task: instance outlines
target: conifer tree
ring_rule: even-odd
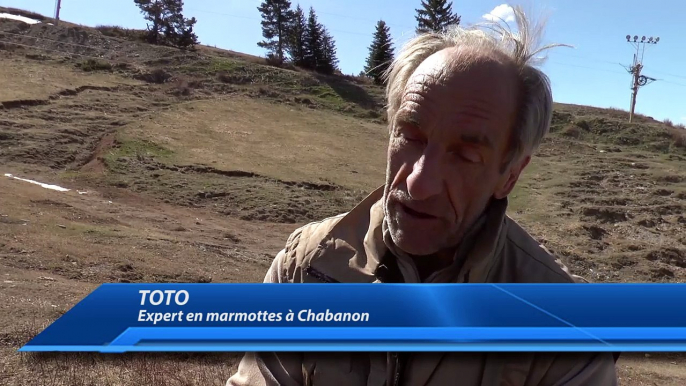
[[[455,24],[459,24],[461,17],[452,12],[452,2],[447,0],[421,0],[421,8],[416,10],[417,13],[416,18],[418,24],[416,28],[416,33],[435,32],[441,32],[445,30],[448,25]]]
[[[304,67],[305,65],[305,42],[307,30],[307,22],[302,8],[298,5],[294,13],[293,19],[289,30],[286,50],[292,62],[297,66]]]
[[[134,2],[140,9],[143,14],[146,21],[148,21],[148,29],[147,42],[154,44],[159,44],[159,36],[163,27],[163,10],[164,8],[162,2],[155,0],[134,0]]]
[[[318,61],[320,61],[323,56],[323,38],[322,34],[323,30],[323,26],[318,22],[316,14],[312,6],[309,11],[307,26],[305,33],[304,50],[304,58],[303,63],[305,68],[316,70],[319,66]]]
[[[197,21],[195,18],[186,19],[183,15],[183,0],[134,0],[134,3],[139,7],[145,18],[149,22],[148,29],[147,42],[154,44],[166,44],[183,48],[192,46],[198,43],[197,36],[193,31],[193,27]]]
[[[290,25],[294,16],[293,12],[290,8],[292,3],[288,0],[264,0],[258,8],[262,15],[262,32],[265,40],[258,42],[258,46],[267,49],[269,52],[268,56],[273,57],[280,65],[284,60],[284,53],[286,49]]]
[[[392,62],[394,57],[392,44],[392,40],[390,34],[390,29],[384,21],[380,20],[377,24],[376,29],[372,43],[369,48],[369,54],[364,71],[367,76],[372,78],[377,85],[383,83],[383,75]]]
[[[326,74],[333,74],[338,68],[338,62],[334,38],[331,36],[326,28],[322,28],[322,46],[321,50],[322,56],[317,62],[317,71]]]

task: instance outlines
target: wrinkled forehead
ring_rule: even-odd
[[[474,135],[488,137],[498,148],[503,148],[516,118],[517,96],[518,89],[515,66],[508,61],[498,57],[484,55],[477,52],[454,49],[446,49],[433,54],[421,63],[410,77],[404,88],[399,108],[394,117],[396,121],[410,122],[422,129],[434,132],[438,130],[451,137],[455,136]]]
[[[444,49],[431,55],[420,64],[409,78],[403,94],[408,91],[408,87],[412,88],[419,84],[427,88],[438,86],[446,86],[463,88],[470,87],[477,89],[481,86],[488,88],[497,84],[499,89],[516,89],[516,70],[514,64],[503,55],[498,53],[485,53],[473,48],[452,47]],[[470,82],[466,80],[478,78],[481,82]]]

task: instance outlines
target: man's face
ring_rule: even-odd
[[[501,198],[507,196],[524,165],[501,171],[506,155],[515,114],[516,86],[512,68],[493,60],[484,60],[466,70],[457,70],[454,64],[460,61],[460,52],[456,49],[446,49],[427,58],[417,69],[407,83],[398,110],[390,120],[391,137],[389,145],[387,178],[384,196],[389,229],[394,242],[407,253],[419,256],[432,254],[459,243],[463,234],[485,209],[492,197]]]

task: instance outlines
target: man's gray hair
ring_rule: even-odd
[[[453,26],[440,33],[428,33],[417,36],[406,44],[386,72],[388,108],[388,119],[390,123],[400,106],[404,89],[410,77],[422,62],[433,54],[447,48],[468,47],[478,54],[461,57],[466,61],[477,60],[482,56],[494,55],[496,59],[504,58],[516,67],[519,86],[519,96],[516,117],[511,138],[511,146],[506,158],[506,166],[521,156],[533,153],[538,147],[549,130],[552,114],[553,101],[549,78],[534,66],[542,60],[536,57],[540,52],[562,44],[552,44],[541,47],[539,45],[545,23],[532,25],[520,6],[513,9],[517,27],[517,32],[512,31],[506,23],[491,22],[478,24],[470,27]],[[471,63],[462,63],[467,66]]]

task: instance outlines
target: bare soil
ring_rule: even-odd
[[[367,193],[384,183],[387,132],[381,112],[383,90],[363,81],[266,66],[260,58],[203,47],[187,52],[109,37],[91,28],[66,24],[55,27],[0,20],[0,40],[19,44],[0,44],[0,278],[0,379],[2,384],[91,385],[167,384],[172,385],[223,384],[236,366],[238,355],[145,354],[109,355],[67,354],[27,355],[15,351],[103,282],[259,282],[289,233],[302,224],[347,211]],[[686,153],[681,131],[642,116],[629,125],[626,112],[571,105],[556,105],[553,129],[511,197],[510,214],[576,272],[594,282],[683,282],[686,278]],[[622,385],[686,385],[683,356],[627,354],[618,362]],[[72,189],[61,193],[5,177],[4,173]]]

